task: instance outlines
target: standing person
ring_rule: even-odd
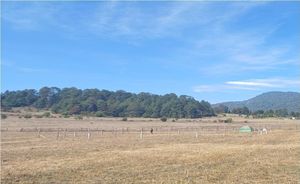
[[[151,128],[150,131],[151,134],[153,134],[153,128]]]

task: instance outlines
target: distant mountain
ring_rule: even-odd
[[[294,111],[295,112],[300,112],[300,93],[296,92],[267,92],[250,99],[243,101],[229,102],[225,102],[212,105],[214,106],[223,105],[227,106],[231,110],[234,108],[242,107],[246,106],[247,107],[252,111],[261,110],[268,110],[272,109],[273,110],[282,109],[286,109],[290,112]]]

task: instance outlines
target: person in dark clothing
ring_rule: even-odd
[[[150,131],[151,134],[153,134],[153,128],[151,128]]]

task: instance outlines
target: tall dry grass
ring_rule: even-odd
[[[156,132],[152,135],[145,131],[143,140],[139,138],[139,133],[126,133],[120,134],[106,133],[102,135],[98,133],[92,133],[92,138],[88,140],[85,132],[78,132],[75,138],[72,132],[67,133],[64,139],[62,135],[56,141],[56,132],[41,133],[41,138],[37,137],[36,132],[1,132],[1,183],[8,183],[281,183],[300,183],[300,135],[298,130],[285,130],[275,130],[266,135],[244,134],[229,132],[225,134],[201,134],[196,138],[193,131],[181,132],[177,135],[177,132]],[[36,123],[29,121],[25,126],[34,127]]]

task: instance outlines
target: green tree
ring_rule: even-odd
[[[183,95],[178,97],[176,94],[156,95],[148,93],[141,93],[137,94],[125,92],[120,90],[115,92],[111,91],[94,89],[88,89],[82,90],[75,88],[65,88],[61,89],[53,87],[43,87],[38,92],[34,90],[8,91],[1,93],[1,105],[2,109],[8,109],[14,107],[19,107],[34,106],[39,109],[50,110],[55,113],[70,114],[84,114],[86,115],[101,112],[103,116],[110,116],[121,117],[125,116],[134,117],[153,117],[157,118],[161,117],[180,118],[196,118],[204,116],[213,116],[214,112],[209,103],[204,101],[200,102],[189,96],[185,96]]]
[[[224,113],[229,113],[230,112],[228,107],[222,104],[218,105],[218,106],[213,108],[215,113],[219,114]]]

